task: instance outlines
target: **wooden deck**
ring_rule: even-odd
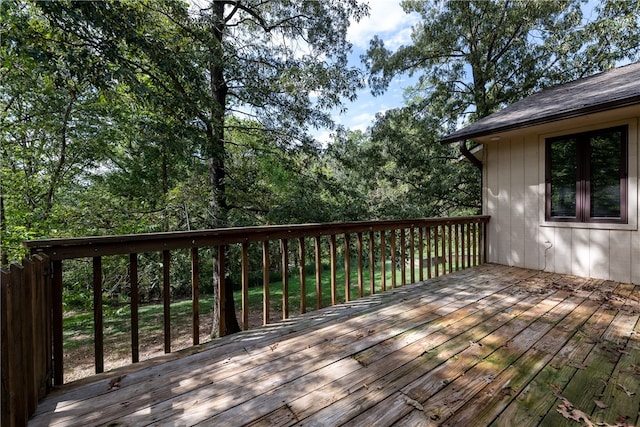
[[[611,425],[640,425],[640,286],[580,278],[488,264],[342,305],[306,314],[295,319],[246,332],[183,353],[167,355],[163,362],[146,362],[124,370],[103,374],[90,381],[64,386],[43,400],[29,425],[209,425],[222,426],[253,425],[454,425],[458,426],[511,425],[584,425],[603,421]]]

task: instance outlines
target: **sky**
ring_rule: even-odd
[[[372,38],[377,35],[385,42],[385,46],[393,51],[402,45],[410,43],[411,26],[419,20],[419,14],[407,15],[400,5],[400,0],[368,0],[370,15],[359,22],[352,24],[348,32],[348,39],[353,45],[353,51],[350,57],[350,65],[365,69],[359,57],[365,53]],[[371,125],[376,113],[403,105],[403,91],[416,79],[410,79],[406,76],[401,76],[393,80],[385,94],[375,97],[371,95],[369,87],[359,91],[357,101],[344,103],[347,110],[345,114],[334,113],[334,120],[348,129],[357,130],[364,130]],[[326,143],[330,141],[330,131],[321,129],[314,135],[319,141]]]

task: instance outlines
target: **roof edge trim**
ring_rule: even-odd
[[[622,108],[635,105],[640,104],[640,95],[632,97],[620,99],[579,109],[564,112],[540,118],[496,127],[475,132],[461,133],[457,135],[455,133],[441,139],[440,143],[444,145],[503,132],[527,128],[530,127],[583,116],[606,111],[618,108]]]

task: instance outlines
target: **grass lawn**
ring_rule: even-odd
[[[93,312],[76,312],[65,314],[63,322],[65,365],[65,381],[91,375],[94,357],[93,345]],[[125,305],[119,308],[103,305],[105,364],[106,370],[125,365],[131,362],[131,343],[130,305]],[[143,360],[163,353],[163,304],[147,304],[139,307],[139,329],[140,359]],[[192,346],[192,303],[190,299],[171,302],[171,321],[172,351]],[[248,290],[248,300],[250,316],[250,328],[262,325],[263,307],[263,287],[253,287]],[[214,300],[211,295],[201,295],[199,300],[200,310],[200,343],[210,340],[211,324],[211,308]],[[294,316],[300,313],[300,278],[297,270],[289,273],[289,315]],[[269,288],[271,321],[275,322],[282,318],[282,281],[270,283]],[[315,274],[305,275],[306,290],[305,294],[307,311],[316,310],[316,281]],[[322,281],[321,294],[322,307],[330,306],[332,301],[330,270],[323,270],[321,277]],[[345,270],[341,269],[336,272],[336,295],[337,303],[345,302]],[[358,286],[357,269],[352,267],[350,277],[351,300],[357,299],[359,294]],[[368,268],[363,273],[363,294],[370,295],[370,276]],[[376,266],[375,280],[376,292],[382,292],[380,266]],[[238,317],[241,318],[241,291],[235,291],[234,296]],[[391,289],[392,275],[389,262],[387,262],[386,275],[386,288]],[[401,279],[400,271],[396,270],[396,284],[400,287]],[[410,283],[410,272],[407,267],[406,282]],[[418,268],[414,275],[419,279]]]

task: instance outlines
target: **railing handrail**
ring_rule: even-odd
[[[233,314],[233,295],[227,291],[228,283],[220,278],[233,268],[240,272],[242,329],[249,329],[249,246],[259,244],[262,250],[262,300],[263,324],[270,324],[270,272],[272,268],[269,242],[278,241],[279,264],[282,272],[281,310],[283,319],[289,318],[289,276],[295,274],[290,269],[290,253],[298,262],[300,313],[307,312],[306,264],[312,252],[314,260],[309,263],[315,266],[315,309],[323,308],[323,262],[329,261],[329,286],[331,305],[352,300],[351,287],[360,296],[386,291],[388,272],[390,289],[423,279],[425,271],[427,279],[486,262],[486,226],[491,217],[478,215],[440,218],[426,218],[224,228],[205,230],[37,240],[22,243],[31,251],[33,259],[45,254],[49,261],[51,327],[48,335],[51,339],[53,381],[55,385],[63,384],[63,267],[65,259],[92,258],[92,284],[94,315],[94,361],[96,373],[104,372],[104,342],[103,303],[104,279],[102,257],[128,255],[129,261],[127,274],[130,287],[132,364],[139,362],[138,273],[138,256],[144,253],[161,253],[164,351],[171,352],[171,250],[190,250],[189,261],[183,256],[179,262],[189,262],[191,269],[193,345],[198,345],[200,333],[199,282],[199,249],[211,248],[210,261],[212,266],[216,313],[219,324],[215,326],[218,336],[229,332],[226,323],[229,314]],[[344,297],[339,297],[337,272],[339,263],[344,266]],[[225,259],[232,253],[241,262],[232,264]],[[363,279],[368,269],[368,291]],[[352,277],[352,257],[357,283]],[[238,245],[239,253],[229,248]]]
[[[191,231],[147,233],[91,237],[43,239],[23,242],[24,246],[30,249],[32,254],[43,253],[49,256],[53,261],[80,258],[202,247],[212,247],[237,243],[319,236],[326,235],[418,227],[430,227],[468,223],[488,223],[490,217],[483,215],[440,218],[423,218],[400,220],[382,220],[284,225],[221,228],[215,229]]]

